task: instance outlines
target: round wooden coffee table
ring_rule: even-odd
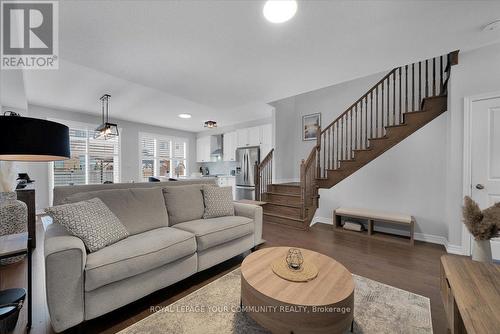
[[[277,276],[272,270],[272,264],[275,260],[285,257],[290,247],[272,247],[262,249],[247,256],[241,266],[241,302],[244,311],[263,327],[275,333],[310,333],[342,333],[352,325],[354,309],[354,283],[352,275],[344,266],[331,258],[316,252],[300,248],[305,261],[311,261],[318,267],[319,271],[317,278],[307,282],[291,282]]]

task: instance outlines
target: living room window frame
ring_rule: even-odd
[[[72,130],[86,131],[87,135],[85,139],[85,155],[84,153],[85,161],[84,167],[85,179],[85,185],[92,184],[98,184],[96,183],[89,183],[90,179],[90,159],[92,155],[89,150],[90,138],[90,133],[94,132],[96,127],[99,125],[95,124],[85,123],[51,118],[47,120],[56,122],[61,123],[67,126]],[[119,137],[113,139],[117,141],[117,154],[113,154],[113,158],[117,158],[116,159],[118,163],[113,165],[113,183],[120,183],[122,178],[122,149],[121,136],[117,136]],[[52,190],[55,185],[55,172],[54,170],[56,162],[50,162],[49,175],[49,183]],[[123,133],[121,128],[119,128],[120,133]]]
[[[185,175],[179,177],[186,177],[188,174],[188,158],[189,142],[188,138],[182,137],[160,135],[153,133],[143,132],[139,132],[138,146],[139,154],[139,180],[147,182],[147,178],[143,174],[143,160],[153,160],[153,177],[158,176],[162,176],[172,178],[176,178],[175,171],[175,164],[182,161],[185,167]],[[142,142],[144,138],[153,139],[153,156],[144,155],[142,151]],[[158,141],[169,141],[169,153],[168,158],[160,156]],[[184,157],[181,159],[174,157],[174,145],[177,143],[184,143]],[[164,160],[168,160],[170,164],[170,169],[168,175],[160,175],[160,161]]]

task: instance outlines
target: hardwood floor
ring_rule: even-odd
[[[418,242],[412,247],[363,238],[353,235],[334,233],[331,226],[320,224],[313,226],[308,232],[267,223],[264,227],[263,238],[268,241],[263,247],[282,245],[307,248],[330,256],[342,263],[353,273],[393,286],[419,294],[430,298],[434,333],[447,333],[444,310],[440,295],[439,284],[440,256],[446,253],[441,245]],[[215,267],[200,273],[111,313],[87,323],[83,333],[114,333],[150,315],[150,307],[157,305],[165,306],[181,298],[239,266],[244,256],[238,256]],[[43,257],[43,228],[39,224],[37,228],[39,244],[33,256],[34,278],[33,326],[30,333],[37,334],[53,333],[51,326],[45,301]],[[0,267],[0,289],[15,287],[26,286],[26,261],[16,264]],[[25,333],[26,316],[24,307],[15,333]]]

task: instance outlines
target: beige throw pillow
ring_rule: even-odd
[[[197,184],[194,185],[176,186],[169,186],[164,188],[163,193],[169,218],[169,225],[172,226],[179,223],[200,219],[202,218],[204,211],[203,197],[201,189],[203,185]]]
[[[234,216],[234,208],[232,192],[232,187],[225,187],[203,186],[203,194],[205,206],[203,217],[204,219],[220,217],[227,216]]]
[[[46,213],[52,217],[54,223],[62,225],[73,235],[81,239],[90,252],[94,252],[129,236],[129,234],[123,225],[108,207],[98,198],[90,199],[90,200],[56,206],[45,209]]]

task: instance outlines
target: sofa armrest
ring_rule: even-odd
[[[260,244],[263,242],[262,237],[263,212],[263,208],[257,205],[234,202],[235,216],[241,216],[249,218],[253,220],[255,225],[254,226],[254,247]]]
[[[50,224],[45,232],[44,247],[46,290],[48,308],[52,325],[56,332],[60,332],[66,329],[74,326],[84,321],[84,269],[86,262],[86,250],[82,240],[69,234],[65,228],[57,224]]]

